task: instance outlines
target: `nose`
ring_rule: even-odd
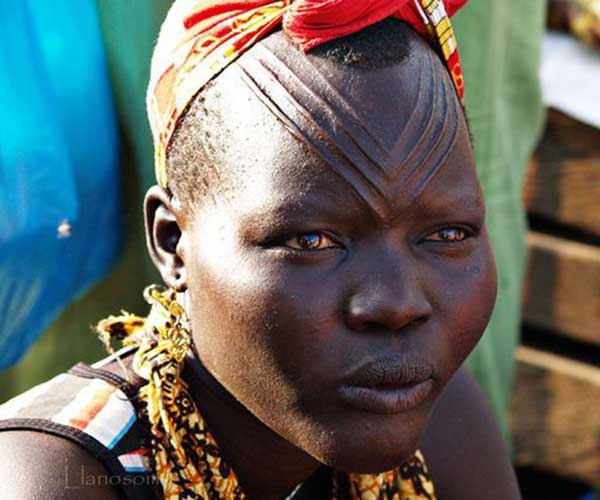
[[[346,316],[347,326],[355,331],[378,330],[396,331],[425,322],[431,317],[432,307],[421,284],[415,267],[400,269],[397,263],[391,266],[379,266],[378,272],[369,272],[357,285],[347,301]]]

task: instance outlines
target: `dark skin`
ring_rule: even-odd
[[[279,499],[324,463],[342,471],[373,472],[397,467],[421,445],[427,457],[440,499],[519,499],[507,453],[483,397],[470,377],[460,367],[484,330],[494,305],[496,286],[494,264],[485,227],[484,208],[465,122],[444,67],[415,35],[408,61],[386,69],[359,72],[308,58],[300,63],[327,72],[327,84],[314,83],[313,94],[335,101],[335,88],[345,88],[344,98],[360,117],[365,130],[378,134],[379,148],[363,162],[344,153],[346,146],[329,133],[316,150],[309,134],[292,134],[264,103],[259,73],[253,73],[253,63],[262,63],[261,51],[252,51],[240,63],[220,75],[229,105],[239,112],[227,114],[228,148],[219,160],[225,177],[236,179],[198,207],[182,206],[171,193],[157,187],[149,189],[145,203],[149,251],[166,284],[187,294],[196,356],[190,357],[185,374],[197,403],[249,499]],[[339,396],[348,374],[367,362],[392,358],[427,367],[427,390],[419,400],[399,411],[377,412],[356,408]],[[17,432],[0,434],[0,443],[12,448],[24,463],[41,457]],[[281,35],[266,42],[266,47],[284,61],[292,53]],[[48,438],[50,455],[61,456],[64,441]],[[39,486],[48,472],[38,470],[23,488]],[[307,131],[320,117],[303,117],[311,123],[298,125]],[[423,72],[418,85],[407,85],[418,70]],[[283,81],[284,90],[293,97],[295,84]],[[28,433],[27,441],[40,439]],[[257,87],[248,84],[248,73]]]

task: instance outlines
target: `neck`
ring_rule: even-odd
[[[222,386],[208,371],[197,358],[190,356],[187,361],[183,376],[188,383],[192,397],[218,444],[226,463],[235,471],[242,489],[249,499],[275,500],[283,498],[318,469],[320,465],[318,461],[290,443],[270,429],[253,415]]]

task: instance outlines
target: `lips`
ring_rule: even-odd
[[[343,383],[339,389],[339,395],[344,402],[358,409],[380,414],[394,414],[404,412],[416,407],[422,403],[430,393],[433,387],[433,368],[431,364],[420,358],[401,356],[391,356],[364,364],[344,378]]]

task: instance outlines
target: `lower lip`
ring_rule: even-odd
[[[413,385],[393,387],[377,387],[343,386],[340,389],[340,395],[345,402],[356,408],[374,413],[390,415],[398,413],[405,412],[418,406],[425,400],[430,393],[433,387],[433,382],[430,378],[424,381]]]

